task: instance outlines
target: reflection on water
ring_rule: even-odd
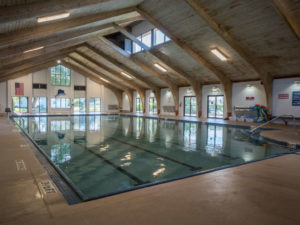
[[[209,125],[185,122],[180,122],[150,119],[145,119],[141,117],[127,117],[94,115],[92,116],[55,117],[31,117],[15,118],[15,120],[36,142],[51,159],[82,192],[89,197],[94,197],[110,192],[123,190],[137,185],[190,175],[196,172],[233,164],[243,163],[252,160],[263,158],[270,155],[286,152],[287,150],[278,146],[271,145],[263,141],[252,139],[239,129],[223,126]]]

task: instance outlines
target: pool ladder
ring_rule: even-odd
[[[255,127],[252,129],[250,131],[251,134],[255,132],[257,130],[270,123],[276,120],[281,118],[282,117],[291,117],[294,121],[295,119],[296,118],[292,115],[281,115],[279,116],[278,116],[270,120],[265,123],[260,125],[260,126]]]

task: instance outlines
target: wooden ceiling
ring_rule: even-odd
[[[156,90],[163,87],[169,87],[173,90],[181,86],[192,86],[197,90],[197,84],[221,83],[230,88],[231,82],[239,81],[262,80],[268,93],[272,91],[266,84],[271,82],[273,78],[282,77],[300,76],[300,1],[292,0],[254,0],[250,1],[242,0],[215,1],[205,0],[69,0],[51,0],[47,1],[35,0],[0,0],[0,81],[11,79],[55,64],[56,59],[62,59],[64,63],[94,79],[103,78],[108,81],[107,85],[115,89],[128,92],[134,90],[141,92],[147,89]],[[127,53],[118,46],[102,36],[119,32],[122,27],[130,29],[132,23],[136,24],[143,23],[148,26],[157,27],[168,35],[172,41],[133,55]],[[52,22],[37,23],[37,17],[57,14],[64,12],[70,12],[70,17]],[[210,52],[214,48],[219,48],[228,58],[228,62],[221,61]],[[157,62],[167,68],[168,72],[164,74],[152,65]],[[24,51],[36,48],[41,46],[45,47],[40,50],[24,53]],[[131,75],[133,79],[123,77],[120,72],[125,72]]]

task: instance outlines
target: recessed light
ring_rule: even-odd
[[[220,50],[216,49],[212,49],[211,52],[215,55],[221,60],[223,61],[227,61],[228,59]]]
[[[159,64],[155,63],[154,66],[156,67],[160,70],[164,72],[167,72],[167,69],[166,69]]]
[[[42,46],[32,49],[24,51],[23,53],[26,53],[39,50],[44,48],[44,46]]]
[[[41,17],[37,18],[37,22],[39,23],[51,21],[60,19],[65,18],[70,16],[70,13],[60,13],[62,14],[57,14],[49,16]]]
[[[103,78],[100,78],[101,80],[107,83],[109,83],[109,81]]]
[[[60,64],[61,62],[61,60],[57,60],[57,63]]]
[[[128,74],[122,71],[121,74],[126,77],[130,79],[133,79],[131,78],[133,77]]]

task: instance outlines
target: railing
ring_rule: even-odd
[[[258,129],[276,120],[282,118],[280,119],[284,119],[281,117],[291,117],[294,121],[295,119],[296,118],[292,115],[282,115],[278,116],[270,120],[265,123],[250,130],[250,133],[252,133]]]

